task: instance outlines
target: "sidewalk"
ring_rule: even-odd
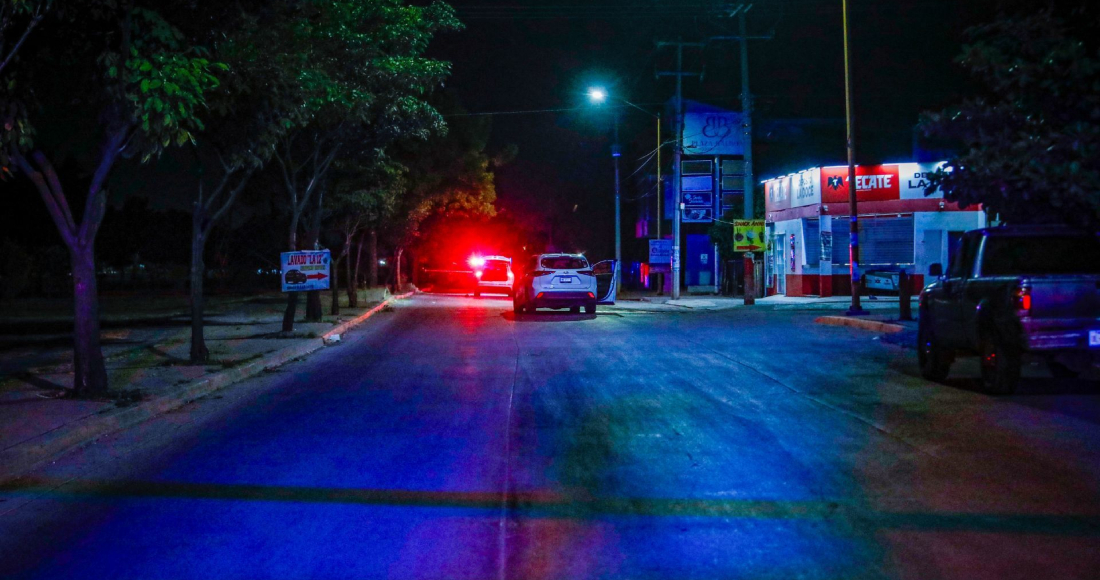
[[[627,292],[618,297],[616,305],[608,308],[615,310],[628,310],[661,312],[680,311],[700,311],[723,310],[745,307],[743,297],[701,295],[695,296],[682,295],[679,300],[672,300],[667,296],[644,295]],[[809,310],[846,311],[852,302],[850,296],[818,297],[790,297],[778,295],[756,299],[756,305],[747,307],[765,310]],[[861,300],[862,307],[869,311],[893,311],[895,318],[899,307],[899,300],[897,296],[864,296]],[[918,298],[914,296],[911,303],[915,312]]]
[[[0,336],[0,442],[0,480],[61,451],[182,404],[217,389],[322,348],[326,337],[345,331],[348,325],[358,323],[393,299],[384,288],[360,291],[360,307],[353,309],[342,306],[340,316],[325,315],[321,323],[295,323],[295,332],[288,336],[280,333],[284,294],[270,294],[236,302],[221,312],[207,318],[206,339],[211,358],[209,364],[196,366],[188,364],[190,341],[189,321],[171,319],[152,326],[123,327],[102,331],[109,382],[116,400],[89,401],[59,398],[72,383],[71,339],[51,333]],[[329,311],[329,294],[323,294],[324,313]],[[304,311],[304,299],[299,306],[299,317]]]

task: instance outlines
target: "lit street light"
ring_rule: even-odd
[[[621,248],[621,196],[619,158],[621,154],[618,131],[619,113],[616,109],[614,116],[614,143],[612,147],[612,156],[614,160],[615,188],[615,238],[616,282],[621,284],[621,269],[622,265]],[[617,96],[616,99],[636,109],[656,118],[658,123],[657,152],[657,165],[658,233],[660,230],[660,158],[659,154],[660,148],[660,114],[654,114],[627,100]],[[588,97],[593,104],[601,104],[607,100],[609,95],[605,89],[598,87],[593,87],[588,90]]]

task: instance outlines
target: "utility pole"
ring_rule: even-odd
[[[661,164],[661,150],[662,146],[661,129],[661,114],[658,112],[656,121],[657,129],[656,170],[656,239],[661,241],[661,227],[663,219],[662,207],[661,206],[663,199],[662,189]],[[664,282],[663,273],[657,273],[657,295],[663,295]]]
[[[744,209],[744,219],[749,220],[753,219],[754,202],[753,204],[754,188],[752,148],[752,102],[749,83],[746,28],[745,15],[747,8],[738,12],[740,43],[741,94],[742,116],[742,135],[743,153],[745,166]]]
[[[753,4],[742,4],[733,8],[730,12],[730,17],[737,16],[738,20],[739,34],[734,36],[720,36],[710,37],[708,41],[729,40],[739,41],[740,57],[741,88],[742,130],[742,141],[744,149],[745,177],[744,202],[744,219],[753,219],[755,183],[754,179],[752,151],[752,136],[753,132],[752,115],[753,108],[749,82],[748,51],[748,40],[771,40],[774,34],[758,35],[748,35],[746,31],[746,14],[751,8]]]
[[[621,266],[622,262],[621,249],[621,206],[620,183],[620,163],[621,149],[619,141],[619,113],[617,109],[614,113],[614,144],[612,150],[612,154],[614,165],[614,170],[615,188],[614,192],[615,206],[615,258],[616,262],[614,274],[616,283],[621,286]]]
[[[700,42],[685,42],[678,40],[674,42],[657,42],[658,49],[664,46],[675,46],[677,53],[677,65],[675,71],[658,71],[656,76],[676,76],[675,112],[674,129],[676,136],[673,161],[673,176],[675,196],[673,227],[672,262],[671,266],[672,274],[672,299],[679,299],[681,282],[680,275],[680,253],[682,205],[681,164],[682,152],[683,130],[684,121],[683,116],[682,82],[683,76],[694,76],[701,77],[703,73],[687,73],[683,71],[683,50],[684,46],[702,48],[706,45]]]
[[[842,0],[843,22],[843,34],[846,110],[846,121],[848,168],[848,186],[850,213],[850,266],[851,288],[851,307],[846,313],[851,316],[867,314],[860,305],[858,219],[854,135],[853,131],[854,115],[851,88],[849,45],[848,8],[848,0]]]

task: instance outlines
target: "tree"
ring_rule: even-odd
[[[190,285],[191,327],[190,363],[203,364],[210,358],[204,335],[204,316],[205,248],[214,227],[235,203],[256,172],[270,160],[275,144],[300,118],[283,114],[280,105],[287,91],[286,84],[272,81],[278,77],[265,53],[264,36],[255,32],[270,23],[252,14],[244,13],[226,23],[227,15],[220,15],[225,31],[224,40],[215,43],[216,55],[228,65],[222,84],[208,96],[213,117],[211,126],[195,150],[200,173],[192,208]]]
[[[357,307],[358,270],[363,244],[362,234],[366,228],[376,227],[380,220],[391,212],[397,191],[393,187],[400,167],[380,152],[376,157],[368,160],[356,160],[339,164],[334,179],[333,203],[330,212],[332,217],[329,229],[330,239],[335,242],[330,247],[338,248],[332,259],[333,275],[331,279],[332,302],[330,314],[339,314],[338,282],[337,270],[342,261],[345,265],[345,283],[349,307]],[[359,238],[357,255],[352,259],[352,244]]]
[[[423,56],[429,42],[437,31],[456,29],[460,26],[449,6],[438,1],[424,7],[406,5],[400,0],[307,0],[285,3],[282,8],[292,15],[285,26],[268,26],[267,53],[291,88],[283,105],[288,114],[300,115],[304,122],[279,141],[274,150],[288,196],[290,219],[287,249],[299,249],[298,235],[304,213],[310,209],[313,213],[305,246],[315,246],[323,213],[326,179],[338,155],[347,158],[372,155],[400,138],[424,138],[445,128],[440,116],[425,100],[425,96],[438,86],[449,72],[449,64]],[[292,331],[298,295],[290,293],[284,318],[283,331]]]
[[[968,31],[970,41],[956,61],[976,80],[983,92],[943,111],[924,114],[920,125],[927,136],[958,141],[963,151],[949,160],[946,167],[932,176],[928,193],[942,187],[946,198],[966,206],[980,204],[1011,223],[1040,222],[1066,223],[1094,229],[1100,226],[1100,73],[1100,55],[1086,47],[1084,33],[1071,28],[1048,10],[1020,18],[1005,17]],[[1077,16],[1089,26],[1095,27],[1095,20]]]
[[[98,299],[94,245],[107,203],[106,181],[120,156],[138,155],[145,161],[172,145],[193,141],[193,134],[204,127],[198,113],[205,108],[207,93],[216,87],[218,65],[209,61],[200,47],[189,45],[181,33],[153,10],[128,2],[105,1],[88,3],[70,13],[66,22],[60,22],[49,42],[39,42],[33,54],[25,47],[12,82],[33,81],[36,94],[26,90],[20,95],[10,95],[0,110],[10,112],[1,127],[5,134],[3,141],[16,168],[34,183],[69,252],[74,293],[74,393],[79,396],[99,396],[107,391],[108,383],[100,345]],[[95,118],[96,142],[91,158],[92,170],[81,214],[72,212],[70,199],[47,155],[32,142],[33,132],[29,121],[16,118],[11,112],[29,110],[20,102],[40,95],[36,110],[57,114],[67,108],[79,107],[86,120]],[[32,63],[51,61],[53,82],[35,77]]]
[[[515,153],[513,146],[493,157],[486,151],[491,128],[489,119],[456,116],[449,126],[448,134],[432,141],[407,143],[402,151],[396,155],[406,167],[401,186],[404,191],[398,199],[392,219],[387,220],[386,233],[394,247],[393,264],[395,287],[401,284],[401,265],[406,249],[419,238],[421,224],[432,215],[459,217],[479,216],[490,217],[496,214],[495,168],[511,160]],[[438,105],[442,110],[459,114],[461,110],[444,94]]]

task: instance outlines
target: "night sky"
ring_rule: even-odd
[[[587,106],[584,91],[595,83],[654,112],[674,93],[672,78],[655,79],[654,70],[673,66],[673,49],[655,50],[656,40],[697,41],[709,36],[737,34],[737,19],[722,18],[721,2],[626,1],[564,2],[461,0],[453,2],[467,30],[445,36],[435,46],[435,55],[453,61],[455,73],[448,84],[472,113],[576,108],[572,111],[494,115],[493,145],[512,144],[518,145],[519,157],[498,173],[499,206],[536,224],[553,220],[563,249],[585,250],[597,258],[611,255],[613,213],[610,115]],[[990,20],[1000,9],[1012,10],[1045,3],[986,0],[855,0],[851,3],[852,57],[859,163],[905,161],[912,157],[913,129],[920,112],[945,106],[967,91],[966,81],[952,60],[960,51],[965,27]],[[767,0],[753,3],[746,24],[750,35],[774,34],[772,39],[750,41],[750,81],[756,104],[756,140],[768,142],[769,130],[795,121],[816,127],[813,138],[797,147],[756,144],[755,176],[761,178],[811,166],[845,163],[841,0]],[[705,80],[684,79],[684,97],[740,110],[739,52],[734,42],[718,42],[701,51],[685,51],[685,70],[706,68]],[[625,149],[622,161],[624,201],[644,193],[632,175],[656,143],[653,119],[626,107],[620,130]],[[633,237],[634,208],[624,203],[624,238]],[[670,171],[671,147],[665,149],[664,171]],[[637,176],[653,171],[652,161]]]
[[[710,36],[736,34],[737,20],[721,17],[728,3],[666,0],[573,2],[458,0],[452,2],[467,29],[438,36],[430,54],[454,63],[447,89],[472,114],[554,109],[543,112],[493,115],[492,150],[516,144],[519,157],[498,171],[498,206],[535,232],[551,230],[560,249],[585,251],[594,258],[610,257],[613,246],[613,175],[610,155],[611,113],[588,104],[584,91],[596,83],[650,111],[659,111],[674,93],[672,78],[655,79],[654,70],[672,67],[673,50],[655,48],[656,40],[698,41]],[[1019,0],[853,0],[851,5],[853,74],[859,163],[904,161],[912,157],[913,128],[921,111],[940,108],[972,90],[952,60],[959,52],[966,27],[992,19],[999,10],[1038,9],[1048,2]],[[750,43],[750,75],[756,106],[756,175],[758,179],[807,167],[845,162],[841,0],[767,0],[753,3],[748,15],[749,34],[773,34],[772,40],[755,40]],[[684,98],[740,109],[739,55],[734,42],[720,42],[685,53],[685,70],[706,70],[704,80],[684,79]],[[119,204],[124,193],[137,192],[153,199],[151,206],[184,209],[191,190],[177,151],[156,164],[139,168],[133,163],[120,164],[112,177],[112,203]],[[639,161],[654,149],[656,138],[653,118],[628,107],[621,110],[624,245],[632,241],[635,210],[631,200],[646,193],[639,180],[655,168]],[[5,190],[17,194],[15,203],[0,218],[1,236],[54,245],[58,240],[40,199],[25,183],[6,183]],[[809,136],[792,145],[779,134],[795,125],[813,127]],[[671,171],[671,147],[664,148],[664,171]]]

